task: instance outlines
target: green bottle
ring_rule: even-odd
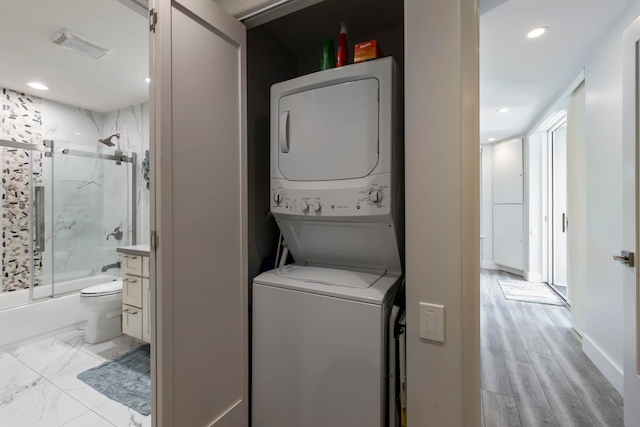
[[[335,58],[334,44],[332,38],[325,38],[323,42],[323,47],[321,63],[321,70],[331,69],[335,67],[335,62],[336,56]]]

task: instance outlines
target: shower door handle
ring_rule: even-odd
[[[35,208],[34,206],[35,214],[35,249],[40,253],[44,252],[45,248],[45,206],[44,208],[45,200],[44,196],[45,194],[45,186],[35,186]]]

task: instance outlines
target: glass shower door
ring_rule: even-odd
[[[42,144],[30,143],[2,140],[0,144],[0,164],[2,164],[2,179],[0,189],[2,196],[1,216],[2,226],[2,274],[0,278],[1,290],[0,309],[25,304],[31,301],[53,297],[53,288],[52,277],[48,269],[51,251],[47,251],[46,228],[45,221],[47,213],[51,214],[51,209],[47,207],[46,201],[47,187],[50,183],[47,179],[47,173],[50,169],[50,159],[44,155],[48,149]]]
[[[118,276],[119,272],[117,247],[129,244],[131,235],[130,212],[130,164],[116,156],[114,150],[100,147],[54,140],[53,147],[53,181],[54,185],[53,206],[53,272],[56,283],[56,295],[79,291],[85,287],[99,283],[102,275]]]

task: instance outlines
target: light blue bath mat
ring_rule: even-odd
[[[77,375],[78,378],[102,394],[137,411],[142,415],[149,415],[151,411],[150,349],[150,345],[145,345],[95,367],[84,371]]]

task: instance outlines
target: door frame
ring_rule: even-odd
[[[569,283],[567,283],[567,293],[566,297],[559,293],[552,282],[554,275],[554,247],[553,224],[554,200],[553,202],[554,192],[554,185],[553,174],[554,170],[553,151],[554,142],[552,133],[567,123],[567,117],[566,110],[563,109],[558,119],[545,131],[546,139],[546,147],[547,147],[545,160],[546,180],[546,197],[547,201],[546,210],[546,245],[547,256],[545,262],[547,263],[546,270],[546,282],[564,299],[569,303]],[[567,255],[567,274],[569,267]]]
[[[549,284],[552,278],[553,254],[552,247],[553,241],[551,220],[553,208],[553,184],[552,175],[553,171],[552,166],[553,162],[552,137],[552,132],[562,126],[566,121],[566,110],[562,107],[553,117],[552,121],[539,131],[542,135],[542,171],[541,178],[543,182],[542,189],[542,197],[543,201],[542,210],[542,223],[543,227],[541,244],[543,253],[542,277],[542,281]]]

